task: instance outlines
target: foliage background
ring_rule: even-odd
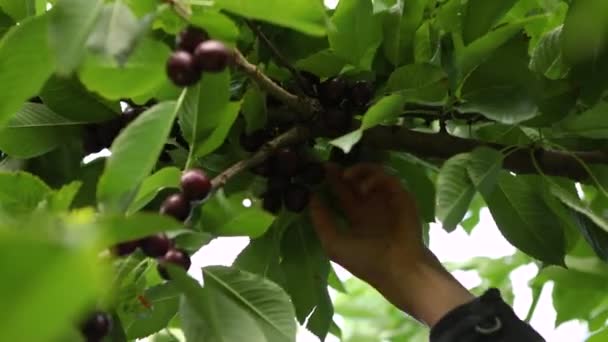
[[[312,153],[325,160],[333,147],[348,152],[360,141],[364,148],[363,159],[381,162],[403,179],[404,185],[416,195],[425,227],[437,220],[447,232],[460,227],[469,232],[478,224],[480,209],[487,206],[503,236],[520,251],[514,257],[495,260],[476,258],[454,268],[478,270],[483,281],[477,292],[495,285],[510,299],[509,273],[521,265],[534,263],[541,271],[529,282],[535,299],[550,282],[558,325],[575,319],[586,323],[593,342],[606,340],[608,312],[608,211],[608,116],[608,2],[587,0],[512,0],[497,2],[481,0],[342,0],[335,10],[324,8],[320,1],[293,0],[287,1],[186,0],[164,1],[0,0],[0,149],[2,153],[0,180],[0,271],[6,281],[0,282],[0,302],[9,309],[0,313],[0,340],[79,340],[74,321],[93,305],[112,312],[116,323],[108,341],[127,341],[157,333],[167,327],[181,329],[190,340],[294,340],[297,319],[319,337],[340,333],[332,319],[334,310],[326,288],[342,289],[304,216],[285,213],[275,216],[261,210],[258,196],[264,182],[247,172],[237,174],[207,202],[196,206],[187,225],[154,213],[166,192],[177,187],[181,168],[198,165],[214,176],[249,156],[237,146],[239,133],[265,126],[269,116],[305,113],[318,115],[316,101],[291,103],[277,114],[267,108],[262,94],[270,89],[244,60],[232,71],[204,77],[199,85],[181,91],[172,86],[163,71],[176,34],[189,23],[205,28],[211,35],[243,51],[247,59],[287,87],[292,77],[248,27],[243,18],[254,19],[293,66],[325,78],[340,74],[351,80],[374,80],[377,95],[370,109],[357,114],[358,128],[336,139],[318,138]],[[232,267],[205,267],[205,287],[178,270],[172,270],[172,282],[162,282],[155,271],[155,262],[137,254],[125,259],[110,258],[104,251],[112,245],[163,231],[169,232],[181,248],[194,252],[217,236],[246,236],[254,239]],[[84,164],[81,138],[86,127],[118,116],[123,98],[144,105],[151,97],[160,101],[122,131],[111,147],[112,156]],[[172,149],[170,163],[158,162],[176,119],[189,147]],[[407,340],[420,329],[398,331],[389,340]],[[139,295],[149,299],[154,310],[140,304]],[[254,200],[251,208],[240,205],[245,198]],[[397,319],[395,326],[411,327]]]

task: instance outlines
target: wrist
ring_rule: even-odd
[[[391,275],[386,277],[372,285],[396,306],[413,317],[431,327],[450,311],[461,305],[469,302],[474,299],[473,295],[465,288],[447,271],[429,250],[425,249],[422,253],[425,255],[410,265],[395,265],[392,269]]]

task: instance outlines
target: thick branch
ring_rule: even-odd
[[[240,51],[235,50],[235,62],[237,66],[263,89],[270,94],[294,110],[302,114],[307,118],[321,111],[320,104],[314,99],[302,96],[297,96],[289,92],[276,83],[262,72],[256,65],[252,64],[244,57]]]
[[[263,162],[274,153],[273,152],[282,147],[294,144],[306,140],[310,135],[309,129],[303,126],[296,126],[267,143],[257,152],[247,159],[238,162],[215,177],[212,181],[213,188],[217,189],[223,186],[233,177]]]
[[[446,134],[431,134],[418,132],[403,128],[387,127],[376,127],[365,132],[363,143],[374,148],[402,151],[408,152],[423,158],[436,158],[445,160],[457,154],[469,152],[478,147],[485,146],[501,150],[506,147],[502,145],[457,137]],[[534,154],[542,171],[548,175],[565,177],[579,181],[588,179],[589,175],[584,168],[577,160],[577,158],[588,164],[608,164],[608,154],[599,151],[583,152],[573,152],[569,153],[551,150],[535,149]],[[534,165],[530,151],[532,147],[518,150],[508,155],[504,162],[504,168],[520,174],[539,173]]]

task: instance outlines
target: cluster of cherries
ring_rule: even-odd
[[[179,266],[186,270],[190,267],[191,263],[189,255],[186,251],[176,248],[172,240],[165,233],[160,233],[137,240],[125,242],[117,245],[113,247],[114,254],[118,256],[125,256],[131,254],[139,247],[146,256],[158,259],[158,271],[160,276],[167,281],[170,277],[165,266],[168,264]],[[160,208],[160,213],[171,216],[180,221],[185,221],[189,216],[191,209],[191,203],[205,199],[211,191],[212,187],[211,181],[203,171],[198,169],[193,169],[185,172],[181,178],[181,192],[171,195],[165,199]]]
[[[209,35],[203,30],[197,27],[189,26],[177,36],[176,49],[172,54],[167,62],[166,68],[168,76],[175,85],[179,87],[186,87],[196,84],[200,79],[203,72],[209,72],[214,73],[223,71],[233,60],[233,51],[227,47],[220,41],[209,39]]]
[[[317,97],[326,110],[321,117],[323,125],[330,137],[339,136],[351,130],[353,115],[360,114],[366,109],[373,97],[373,90],[371,84],[366,81],[359,81],[351,83],[340,77],[336,77],[325,80],[317,85]]]
[[[137,240],[116,244],[112,249],[113,254],[119,256],[127,256],[139,249],[147,256],[158,260],[157,270],[161,278],[170,281],[170,276],[165,265],[171,264],[188,270],[191,265],[190,257],[186,251],[176,248],[173,241],[164,233],[160,233]],[[160,209],[161,213],[175,218],[182,221],[186,220],[190,213],[191,207],[191,202],[200,201],[206,198],[211,191],[212,187],[211,181],[203,171],[198,169],[193,169],[183,173],[181,180],[181,192],[172,195],[165,199]],[[101,311],[96,311],[89,314],[85,321],[81,323],[80,330],[87,342],[99,342],[111,331],[112,319],[109,314]]]
[[[307,158],[303,150],[297,146],[279,148],[263,162],[252,168],[252,172],[267,179],[267,185],[266,190],[262,195],[264,209],[272,213],[278,213],[283,206],[288,210],[294,212],[300,212],[305,209],[309,202],[311,194],[310,187],[317,185],[323,181],[325,174],[322,164]],[[255,152],[273,137],[272,131],[267,129],[261,129],[248,134],[242,134],[240,141],[242,148],[248,152]]]

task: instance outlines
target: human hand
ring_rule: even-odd
[[[460,305],[472,300],[473,296],[447,272],[432,253],[425,247],[422,237],[422,228],[419,220],[414,198],[402,187],[398,179],[388,174],[379,166],[368,164],[361,164],[345,170],[330,163],[327,167],[327,180],[347,220],[348,229],[341,229],[333,212],[324,204],[319,196],[315,194],[310,205],[312,220],[323,247],[330,258],[358,277],[368,282],[399,308],[428,325],[432,326],[448,312]]]
[[[409,267],[413,267],[428,255],[422,239],[422,230],[414,199],[402,186],[398,179],[386,173],[381,166],[370,164],[361,164],[344,170],[334,164],[327,164],[327,178],[329,186],[336,197],[348,223],[348,229],[340,229],[336,221],[335,216],[317,195],[313,196],[311,207],[312,220],[323,245],[330,258],[347,269],[360,278],[376,285],[391,281],[396,272],[406,272]]]

